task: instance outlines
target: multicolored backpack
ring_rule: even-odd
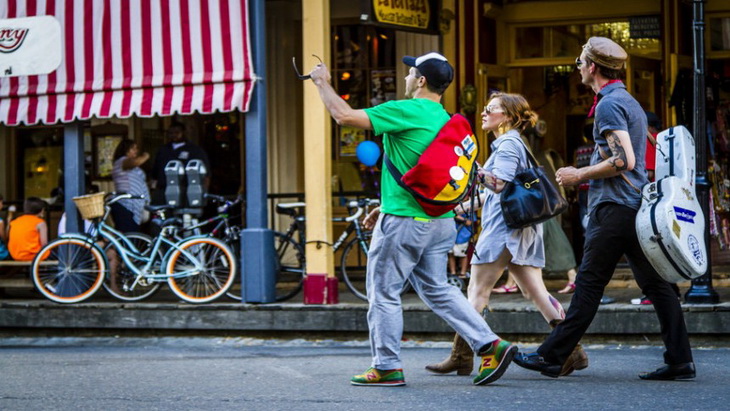
[[[440,216],[452,210],[469,196],[473,190],[475,178],[477,171],[476,157],[478,153],[477,142],[468,120],[460,114],[455,114],[440,130],[437,136],[422,154],[415,166],[404,174],[399,171],[385,154],[383,162],[400,186],[414,196],[427,215],[432,216]]]

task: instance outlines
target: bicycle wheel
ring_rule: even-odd
[[[208,237],[196,237],[178,243],[169,256],[166,267],[168,275],[168,283],[172,291],[185,301],[193,303],[204,303],[212,301],[226,293],[233,283],[237,267],[234,254],[223,242],[217,239]],[[201,269],[195,269],[200,264]]]
[[[276,288],[275,295],[276,301],[283,301],[292,298],[301,291],[303,284],[303,280],[306,272],[305,265],[305,254],[300,244],[283,234],[278,232],[274,232],[274,244],[277,255],[276,268]]]
[[[102,285],[106,268],[106,261],[103,252],[93,243],[88,240],[73,238],[61,238],[51,242],[41,249],[31,264],[31,276],[34,283],[39,292],[52,301],[60,303],[74,303],[86,300],[94,294]]]
[[[343,279],[350,290],[354,295],[363,300],[367,301],[366,281],[367,255],[369,245],[372,234],[368,232],[364,233],[365,241],[365,249],[358,238],[354,238],[345,245],[342,255],[340,268]],[[411,288],[410,283],[406,281],[400,295],[407,293]]]
[[[447,283],[457,288],[461,291],[465,291],[466,289],[466,284],[464,280],[458,276],[451,274],[447,274]]]
[[[138,275],[125,264],[112,245],[109,242],[104,249],[109,263],[109,271],[103,284],[104,288],[114,297],[126,301],[139,301],[150,297],[159,290],[162,283],[142,278],[137,282],[133,289],[131,289]],[[145,234],[139,233],[127,233],[125,235],[140,252],[143,256],[147,257],[151,252],[153,243],[151,237]],[[161,250],[158,250],[157,267],[156,272],[160,272],[159,268],[162,263],[163,256]],[[113,273],[115,266],[118,273]]]
[[[240,270],[238,270],[235,281],[228,291],[226,292],[226,296],[232,299],[240,302],[242,298],[241,293],[241,283],[242,279]],[[237,262],[241,262],[240,249],[240,238],[233,240],[223,240],[229,247],[233,252]]]

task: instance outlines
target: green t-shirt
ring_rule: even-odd
[[[390,101],[365,110],[370,120],[376,135],[383,135],[383,143],[385,152],[397,169],[404,173],[415,166],[420,156],[431,143],[445,123],[451,118],[441,104],[427,99],[409,99],[405,100]],[[381,212],[394,215],[409,217],[434,218],[426,214],[412,195],[398,185],[387,169],[383,167],[381,179]],[[449,212],[437,218],[453,218],[453,212]]]

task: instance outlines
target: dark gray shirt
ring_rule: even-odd
[[[597,147],[610,155],[605,133],[610,130],[618,130],[627,131],[630,136],[635,158],[634,170],[622,172],[639,190],[648,182],[645,169],[645,159],[647,124],[646,116],[642,107],[627,91],[623,83],[619,82],[607,85],[599,93],[599,101],[596,107],[593,134]],[[620,176],[610,178],[590,180],[588,209],[589,215],[600,203],[609,202],[621,204],[639,210],[641,202],[641,195]],[[593,153],[590,164],[594,165],[603,161],[597,148]]]

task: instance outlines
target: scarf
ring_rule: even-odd
[[[611,80],[604,85],[603,85],[599,91],[594,97],[593,103],[590,109],[588,114],[588,118],[594,117],[596,107],[599,100],[599,95],[600,91],[604,89],[608,85],[621,82],[621,80]]]

